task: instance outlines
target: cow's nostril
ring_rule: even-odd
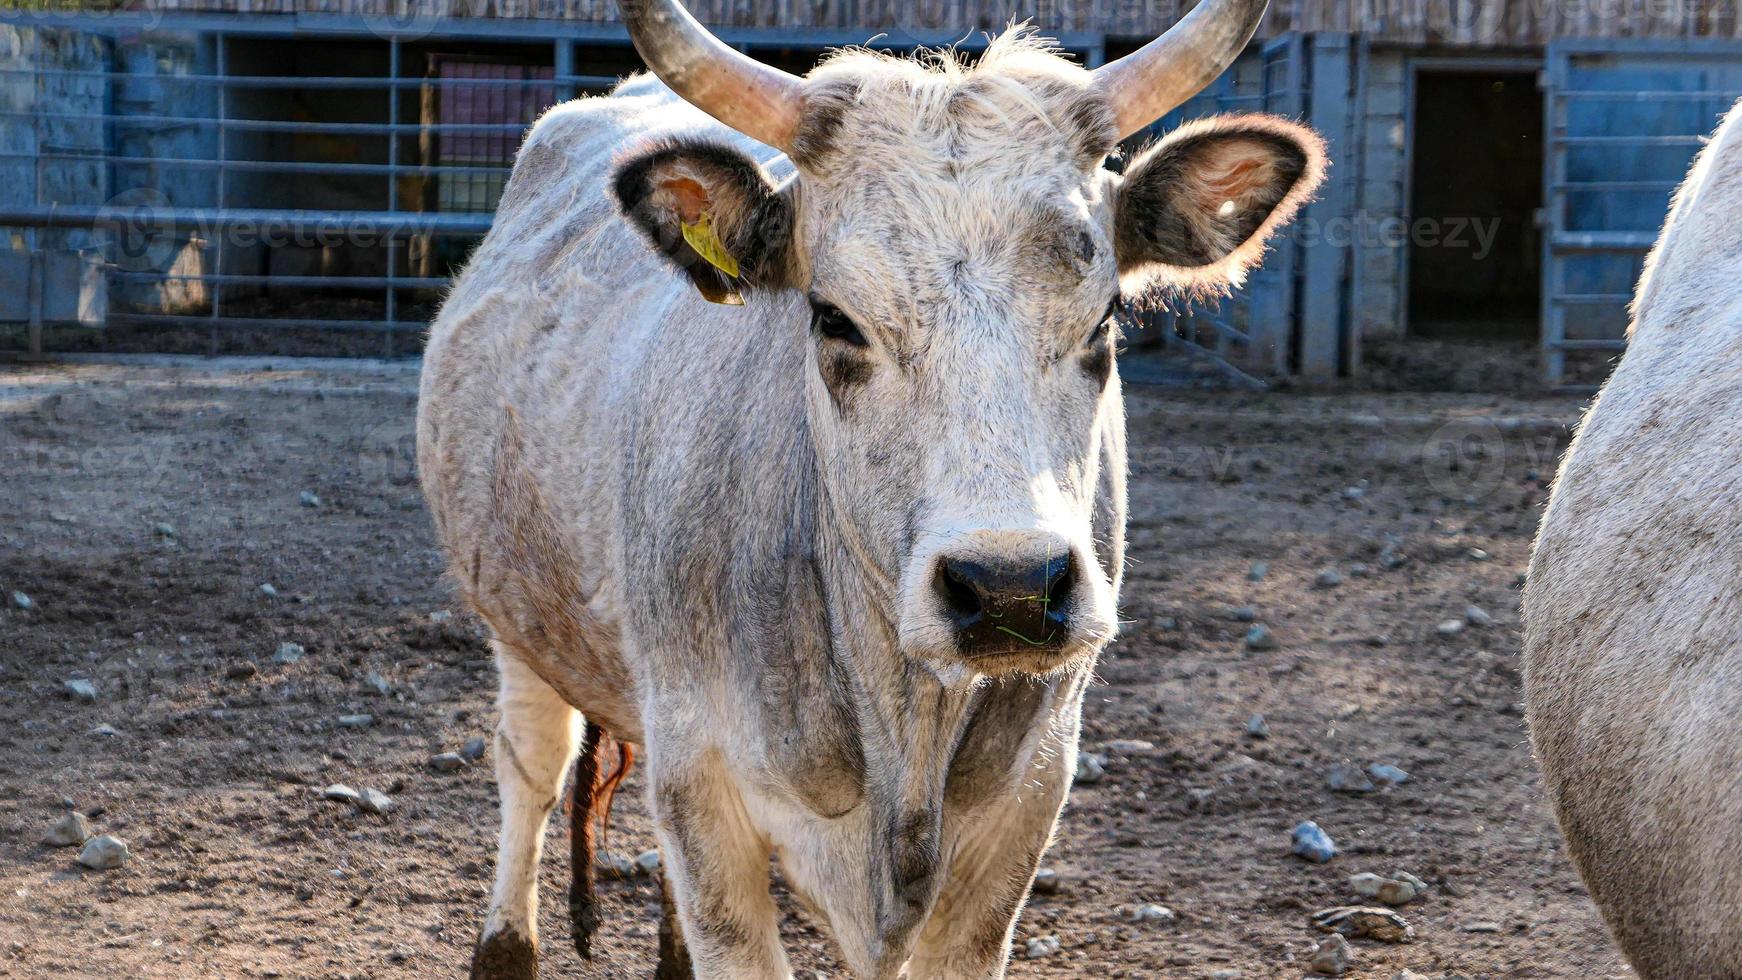
[[[1046,568],[1044,593],[1045,599],[1045,617],[1051,625],[1065,625],[1068,620],[1068,606],[1071,593],[1075,587],[1076,571],[1074,554],[1068,553],[1048,561]]]
[[[959,630],[979,621],[983,617],[984,607],[979,581],[984,572],[976,563],[946,560],[939,565],[938,588],[945,605]]]

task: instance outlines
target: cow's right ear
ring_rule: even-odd
[[[736,149],[713,142],[677,141],[636,153],[619,163],[613,182],[614,194],[624,214],[656,250],[692,279],[699,291],[712,302],[738,304],[744,288],[784,288],[788,278],[788,257],[794,214],[789,192],[778,187],[755,161]]]

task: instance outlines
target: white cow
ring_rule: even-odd
[[[1733,109],[1681,188],[1638,290],[1630,347],[1581,426],[1559,475],[1539,536],[1525,595],[1525,685],[1532,740],[1572,856],[1615,937],[1641,977],[1651,980],[1742,978],[1742,639],[1742,257],[1742,109]]]
[[[586,816],[608,787],[611,737],[646,754],[648,794],[675,916],[664,944],[662,976],[788,978],[768,883],[771,853],[859,978],[989,978],[1003,975],[1011,931],[1073,775],[1082,693],[1096,655],[1113,635],[1124,538],[1124,424],[1110,313],[1121,298],[1155,283],[1211,292],[1238,281],[1323,175],[1323,146],[1309,131],[1276,118],[1232,117],[1184,128],[1136,158],[1122,177],[1100,165],[1115,144],[1193,94],[1237,56],[1262,16],[1264,0],[1209,0],[1162,40],[1092,73],[1022,31],[1000,36],[973,69],[944,54],[920,63],[859,51],[839,54],[801,80],[724,48],[671,0],[624,1],[624,17],[655,75],[547,112],[523,145],[496,221],[431,329],[419,414],[419,457],[425,490],[462,593],[491,627],[502,680],[496,750],[503,822],[494,893],[472,969],[475,977],[527,977],[536,974],[536,875],[542,832],[585,722],[575,853],[584,866],[591,842]],[[582,953],[595,922],[585,873],[570,896]]]

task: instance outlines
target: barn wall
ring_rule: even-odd
[[[1263,27],[1262,37],[1277,37],[1292,32],[1359,32],[1377,43],[1455,47],[1534,47],[1556,38],[1623,38],[1742,37],[1742,21],[1732,0],[1388,0],[1276,0]],[[1115,38],[1146,37],[1162,32],[1196,4],[1188,0],[712,0],[691,0],[687,7],[707,24],[748,28],[861,30],[871,32],[996,30],[1015,20],[1028,20],[1048,33],[1103,32]],[[214,11],[265,14],[356,14],[386,25],[416,23],[432,17],[559,20],[618,24],[617,0],[154,0],[153,11]]]

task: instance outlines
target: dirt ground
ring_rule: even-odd
[[[416,376],[406,365],[163,360],[0,367],[0,774],[0,975],[11,977],[430,977],[463,975],[488,888],[497,818],[489,759],[443,776],[426,761],[492,729],[494,674],[477,624],[454,609],[408,460]],[[1012,977],[1299,978],[1314,940],[1311,912],[1352,902],[1351,873],[1409,870],[1435,887],[1402,911],[1417,933],[1408,945],[1356,942],[1353,977],[1385,980],[1406,966],[1434,978],[1628,977],[1559,846],[1529,755],[1520,712],[1518,590],[1544,489],[1579,403],[1463,395],[1261,395],[1133,389],[1129,394],[1134,480],[1125,632],[1103,662],[1085,710],[1085,746],[1139,738],[1154,747],[1110,752],[1105,779],[1075,788],[1050,857],[1064,887],[1031,903],[1017,936],[1057,936],[1060,953],[1012,963]],[[606,883],[602,955],[586,965],[566,942],[566,831],[553,821],[544,869],[542,925],[546,976],[648,977],[655,957],[657,888],[648,878]],[[61,813],[63,796],[133,850],[124,869],[95,873],[38,840]],[[1327,790],[1326,769],[1341,760],[1397,764],[1413,777],[1393,791],[1344,796]],[[636,774],[620,803],[610,848],[630,855],[652,846]],[[824,933],[793,914],[786,935],[797,967],[838,979]],[[1342,848],[1330,864],[1311,865],[1287,854],[1290,827],[1315,819]],[[389,792],[393,811],[374,817],[319,796],[334,781]],[[1275,631],[1275,650],[1247,652],[1239,605]],[[1495,623],[1443,637],[1435,628],[1476,603]],[[1128,908],[1151,901],[1174,910],[1173,921],[1130,923]],[[98,698],[85,704],[64,687],[72,677],[93,681]],[[307,648],[296,664],[273,662],[281,641]],[[1268,740],[1245,734],[1253,713],[1266,716]],[[340,728],[338,716],[364,713],[372,728]],[[1341,572],[1340,586],[1314,586],[1325,568]]]

